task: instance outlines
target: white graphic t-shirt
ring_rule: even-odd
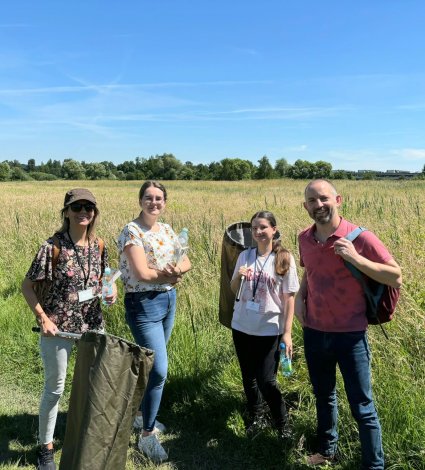
[[[232,279],[236,277],[241,266],[245,265],[251,269],[244,284],[239,303],[235,301],[231,328],[251,335],[262,336],[272,336],[282,334],[284,325],[284,315],[282,298],[284,293],[296,293],[299,288],[299,284],[294,257],[290,254],[290,268],[284,276],[277,275],[275,271],[275,255],[272,251],[269,257],[258,257],[256,249],[244,250],[239,256],[236,264]],[[252,301],[259,306],[253,306]]]

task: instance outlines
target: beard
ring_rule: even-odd
[[[335,212],[334,208],[330,207],[331,208],[324,208],[318,209],[309,213],[310,217],[318,224],[319,224],[323,225],[328,223],[331,221],[333,217]]]

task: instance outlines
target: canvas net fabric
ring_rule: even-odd
[[[125,470],[128,446],[132,429],[132,423],[141,402],[153,362],[154,352],[115,336],[93,332],[88,332],[83,334],[78,342],[78,349],[74,373],[65,435],[59,470]]]
[[[219,319],[220,323],[231,329],[231,323],[235,298],[235,294],[231,291],[230,284],[235,266],[239,255],[242,251],[254,245],[252,237],[251,226],[250,222],[238,222],[229,226],[225,231],[223,238],[221,256],[220,298],[219,299]]]

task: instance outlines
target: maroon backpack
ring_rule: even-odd
[[[345,261],[345,264],[352,274],[361,284],[364,291],[367,307],[366,314],[369,324],[379,324],[386,338],[388,337],[382,325],[384,323],[391,321],[394,315],[395,309],[400,296],[400,289],[383,284],[373,280],[365,275],[349,262]],[[353,242],[361,233],[367,229],[362,226],[357,228],[344,237]]]

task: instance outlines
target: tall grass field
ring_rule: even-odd
[[[316,417],[314,401],[304,359],[301,329],[294,321],[294,373],[289,379],[279,375],[279,384],[288,404],[294,429],[294,440],[283,444],[272,429],[265,431],[252,440],[246,437],[243,423],[244,399],[240,374],[229,330],[218,323],[221,245],[225,228],[235,221],[249,221],[252,214],[261,209],[271,210],[276,216],[283,242],[298,258],[297,233],[312,223],[302,206],[305,181],[276,180],[239,182],[165,182],[170,197],[163,219],[177,231],[184,227],[189,227],[192,270],[178,288],[178,304],[175,328],[169,346],[170,367],[159,418],[169,428],[162,441],[170,460],[157,467],[164,469],[302,469],[304,456],[313,450]],[[101,213],[98,234],[105,240],[110,252],[111,266],[116,267],[118,258],[115,242],[124,224],[139,215],[138,191],[142,182],[59,182],[0,183],[0,469],[34,468],[37,448],[38,405],[43,377],[37,335],[30,330],[35,321],[21,294],[20,285],[40,244],[60,226],[60,212],[65,192],[74,187],[87,186],[97,197]],[[342,181],[335,184],[343,197],[341,212],[346,218],[373,231],[382,239],[402,268],[403,276],[402,294],[395,318],[386,328],[390,339],[386,340],[378,327],[370,327],[369,333],[372,355],[373,390],[382,426],[387,469],[425,469],[425,207],[425,181],[419,181]],[[360,451],[356,425],[351,416],[340,375],[338,376],[340,457],[335,469],[360,469]],[[105,310],[108,332],[132,340],[125,322],[121,284],[120,297],[116,305]],[[67,406],[75,356],[75,352],[70,364],[67,388],[62,400],[56,433],[56,458],[58,463],[65,430]],[[157,468],[137,451],[137,435],[133,433],[129,446],[126,470]]]

